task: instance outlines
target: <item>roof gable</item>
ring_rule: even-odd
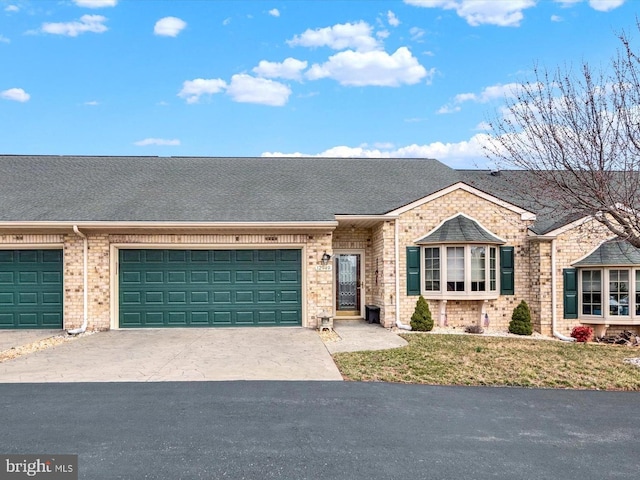
[[[640,250],[629,243],[623,240],[615,238],[604,242],[589,254],[571,265],[575,267],[598,266],[627,266],[640,265]]]
[[[444,221],[437,227],[425,236],[413,243],[420,245],[454,243],[472,243],[495,244],[503,244],[507,242],[494,235],[476,221],[463,214],[459,214],[449,219]]]

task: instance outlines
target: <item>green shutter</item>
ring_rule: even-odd
[[[564,313],[563,318],[568,319],[574,319],[578,318],[578,301],[577,288],[578,284],[577,279],[577,269],[563,269],[563,301]]]
[[[500,295],[514,295],[514,247],[510,246],[500,247]]]
[[[415,296],[420,295],[421,291],[420,256],[420,247],[407,247],[406,251],[407,261],[407,296]]]

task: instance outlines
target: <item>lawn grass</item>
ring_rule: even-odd
[[[640,349],[615,345],[566,343],[557,341],[463,335],[425,334],[406,334],[402,337],[409,342],[408,346],[397,349],[335,354],[334,359],[345,380],[358,381],[373,381],[445,385],[517,386],[525,387],[618,390],[640,390],[640,367],[624,363],[623,358],[640,357]]]

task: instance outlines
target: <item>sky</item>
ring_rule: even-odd
[[[640,0],[232,0],[0,0],[0,154],[37,155],[217,156],[232,157],[262,156],[435,158],[454,168],[490,168],[493,162],[484,155],[482,146],[490,132],[487,122],[502,115],[506,101],[518,85],[532,79],[533,66],[579,68],[582,62],[605,67],[619,45],[616,34],[624,30],[637,39],[636,18],[640,17]]]

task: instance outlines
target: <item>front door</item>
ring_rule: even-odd
[[[357,253],[335,253],[335,260],[336,283],[335,294],[336,316],[361,316],[361,254]]]

